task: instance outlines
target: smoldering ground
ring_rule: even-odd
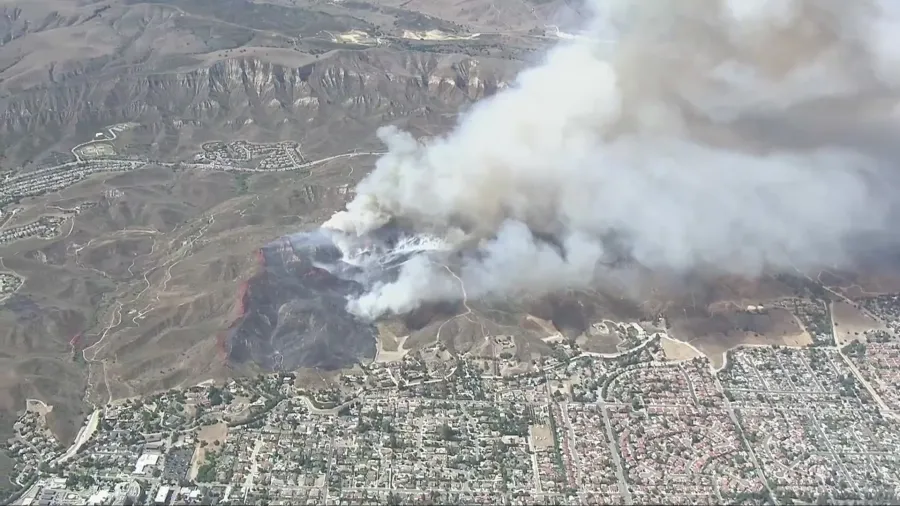
[[[443,237],[446,248],[408,257],[394,280],[380,283],[349,303],[352,311],[366,318],[410,311],[425,302],[460,299],[520,297],[590,286],[630,276],[635,268],[672,272],[710,271],[751,276],[767,271],[791,271],[852,265],[858,252],[891,243],[897,236],[897,133],[900,116],[900,4],[891,0],[629,0],[593,0],[593,18],[582,35],[553,49],[540,64],[521,73],[513,85],[472,108],[449,134],[422,142],[391,126],[378,132],[389,151],[359,185],[355,199],[323,226],[362,238],[396,217]]]

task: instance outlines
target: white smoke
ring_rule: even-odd
[[[900,80],[900,1],[882,0],[593,0],[595,16],[584,36],[567,41],[550,52],[542,64],[522,72],[512,86],[477,104],[448,135],[422,142],[391,126],[378,131],[389,151],[357,188],[357,197],[323,226],[363,236],[398,216],[434,231],[461,226],[478,246],[450,269],[434,255],[415,256],[406,263],[396,281],[380,285],[350,304],[353,312],[370,318],[412,310],[424,302],[467,298],[512,297],[589,286],[605,273],[611,231],[633,260],[648,268],[682,271],[708,267],[737,274],[838,264],[847,260],[845,241],[855,233],[887,231],[890,200],[872,189],[886,185],[883,156],[873,153],[865,131],[893,127]],[[552,236],[556,245],[537,238],[535,234]]]

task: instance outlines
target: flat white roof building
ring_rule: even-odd
[[[148,466],[154,466],[158,463],[160,455],[158,454],[153,454],[145,453],[140,456],[137,461],[135,467],[134,474],[145,474],[145,471]]]
[[[102,490],[97,493],[91,496],[88,500],[88,505],[93,506],[97,506],[101,505],[105,503],[109,497],[109,493],[105,490]]]
[[[165,504],[169,497],[171,490],[168,486],[162,486],[158,491],[154,499],[154,503],[159,504]]]

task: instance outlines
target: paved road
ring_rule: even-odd
[[[835,343],[834,347],[841,358],[846,364],[856,378],[864,387],[877,404],[882,415],[888,418],[900,421],[900,416],[892,412],[886,404],[849,358],[843,352],[841,347],[837,342],[837,334],[833,314],[831,301],[826,304],[826,310],[828,311],[832,333],[832,338]]]
[[[626,504],[633,504],[632,498],[627,483],[624,472],[624,468],[621,459],[619,450],[617,446],[615,437],[609,417],[606,403],[601,396],[598,400],[601,410],[607,435],[607,443],[616,467],[616,472],[619,490]]]
[[[560,403],[559,406],[562,420],[566,427],[570,441],[569,448],[574,467],[573,471],[574,471],[576,482],[580,482],[581,474],[581,468],[582,464],[576,448],[576,434],[568,414],[567,403]]]
[[[598,357],[606,359],[613,359],[632,354],[640,351],[659,338],[658,334],[662,333],[653,333],[646,340],[642,341],[639,345],[620,352],[612,353],[585,352],[583,351],[577,356],[572,359],[582,356],[589,356]]]
[[[258,459],[259,453],[264,443],[263,438],[257,438],[250,457],[251,467],[244,481],[242,486],[243,500],[246,502],[250,491],[252,490],[254,482],[258,476],[259,472],[259,463]]]
[[[731,403],[727,397],[723,397],[724,403],[729,416],[737,431],[742,441],[744,446],[748,451],[748,453],[757,473],[758,478],[762,481],[769,494],[773,504],[777,506],[779,503],[764,474],[761,466],[752,447],[747,439],[742,427],[738,419]],[[724,392],[725,390],[718,377],[714,377],[715,384],[718,391]]]

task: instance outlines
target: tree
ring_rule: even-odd
[[[209,391],[208,398],[211,406],[217,406],[223,403],[222,393],[218,388],[213,386]]]
[[[443,440],[448,441],[454,441],[457,435],[456,431],[450,427],[447,423],[443,423],[440,429],[440,435]]]

